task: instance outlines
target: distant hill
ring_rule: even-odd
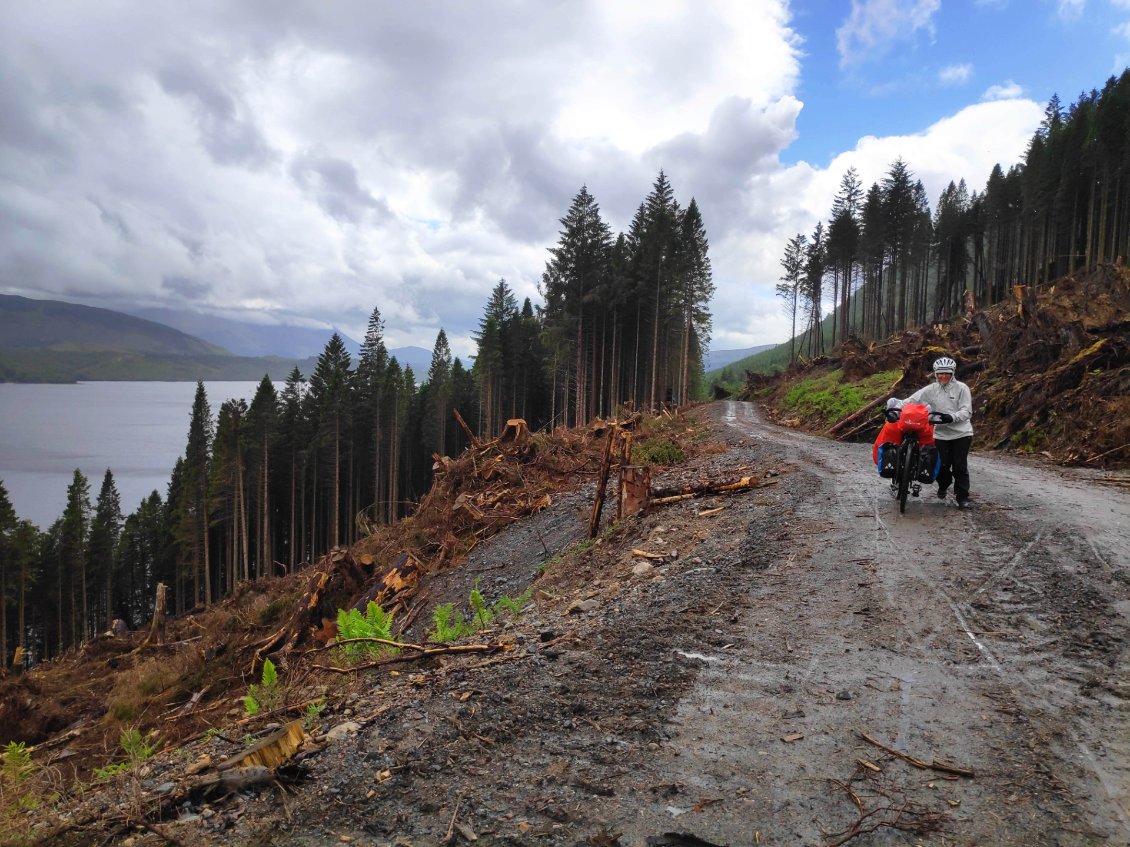
[[[406,366],[411,366],[417,382],[422,383],[426,378],[431,365],[432,351],[416,346],[407,346],[389,349],[389,355],[396,358],[402,370]],[[464,367],[471,368],[471,362],[464,361]]]
[[[120,351],[167,356],[230,356],[228,350],[162,324],[114,311],[51,300],[37,300],[11,295],[0,295],[0,351],[20,351],[39,350],[63,353],[82,353]]]
[[[290,324],[266,325],[220,318],[189,311],[151,308],[134,311],[136,315],[164,324],[218,345],[241,357],[276,357],[295,360],[304,374],[309,375],[316,360],[335,331],[341,336],[354,363],[360,355],[360,343],[339,329],[316,329]],[[388,350],[389,355],[395,357],[400,365],[411,366],[419,382],[430,367],[432,352],[422,347],[406,346]]]
[[[304,355],[279,353],[274,355],[235,355],[224,347],[153,320],[116,311],[51,300],[40,300],[0,294],[0,382],[65,383],[80,381],[133,381],[258,380],[265,374],[281,384],[296,366],[308,379],[333,330],[312,330],[291,326],[276,327],[279,335],[263,334],[239,349],[254,349],[274,337],[282,350],[311,351]],[[402,367],[411,367],[418,383],[423,381],[431,364],[431,351],[421,347],[409,346],[389,349]],[[225,320],[226,326],[211,336],[221,339],[226,331],[235,339],[246,329],[250,335],[263,327]],[[356,342],[342,335],[355,363],[360,350]],[[286,340],[291,331],[303,336],[294,344]],[[171,310],[150,310],[151,314],[174,315]]]
[[[725,366],[744,358],[754,355],[765,350],[771,349],[777,345],[769,344],[740,349],[710,351],[705,355],[703,363],[704,371],[709,372]]]
[[[360,344],[339,329],[325,328],[318,329],[290,324],[264,324],[233,320],[191,311],[160,308],[149,308],[132,311],[137,316],[163,324],[217,345],[241,357],[275,356],[299,360],[319,356],[335,330],[341,336],[350,355],[356,359],[360,351]]]

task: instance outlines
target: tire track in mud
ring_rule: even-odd
[[[923,603],[906,603],[903,598],[924,587],[935,604],[947,608],[957,629],[977,650],[971,661],[947,660],[950,685],[965,676],[971,687],[971,702],[1004,701],[1004,710],[1030,726],[1029,736],[1047,739],[1057,759],[1080,770],[1072,781],[1072,795],[1091,806],[1097,829],[1119,840],[1130,836],[1126,745],[1113,738],[1124,727],[1127,703],[1117,674],[1125,672],[1126,619],[1117,612],[1117,597],[1125,597],[1126,562],[1117,561],[1118,544],[1107,557],[1099,553],[1095,535],[1110,541],[1109,532],[1089,532],[1092,522],[1082,521],[1079,529],[1057,519],[1065,515],[1088,517],[1086,508],[1071,507],[1070,496],[1081,489],[1077,480],[1056,486],[1056,473],[1024,468],[1017,482],[999,460],[982,481],[987,494],[1008,503],[1016,495],[1030,501],[1018,507],[993,507],[987,501],[973,513],[955,513],[934,500],[930,488],[905,516],[873,499],[874,536],[870,553],[880,565],[884,598],[909,637],[898,648],[905,661],[934,654],[948,646],[944,637],[932,639],[937,629]],[[839,445],[796,432],[765,427],[750,408],[729,407],[723,421],[759,441],[788,445],[834,478],[842,477],[834,510],[846,520],[866,483],[867,473],[850,470],[860,465],[863,445]],[[1115,675],[1114,694],[1099,704],[1071,693],[1097,660]],[[999,622],[1030,623],[1025,629],[1051,630],[1052,635],[1039,642],[1034,656],[1028,647],[1029,639],[988,643],[987,634],[1003,628]],[[898,676],[903,708],[897,718],[899,741],[905,739],[916,719],[912,713],[913,672],[900,672]],[[1122,588],[1113,603],[1084,578],[1095,567]],[[969,553],[951,559],[944,550],[922,549],[921,538],[941,531],[945,549]],[[1073,620],[1109,621],[1098,641],[1069,623]],[[1130,528],[1124,496],[1114,493],[1114,522]],[[984,678],[983,665],[993,670],[990,678]],[[1038,487],[1036,494],[1024,487],[1025,482]],[[998,484],[1003,473],[1009,484]],[[901,566],[901,576],[889,571]],[[1051,511],[1042,501],[1053,500]]]

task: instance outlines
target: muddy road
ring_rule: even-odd
[[[435,665],[333,680],[320,731],[333,737],[303,762],[309,774],[282,794],[272,787],[182,806],[165,831],[184,843],[269,845],[390,844],[625,845],[1130,845],[1130,496],[1125,488],[1082,473],[977,453],[970,458],[976,509],[962,512],[928,488],[901,513],[870,462],[869,446],[836,443],[765,423],[749,403],[716,403],[697,411],[700,431],[721,446],[667,473],[657,483],[757,473],[767,485],[742,494],[677,503],[626,521],[592,547],[582,544],[592,492],[582,490],[481,545],[464,567],[434,580],[428,599],[459,601],[477,581],[488,599],[533,587],[535,606],[493,633],[514,645],[504,656],[442,660]],[[183,760],[151,768],[142,787],[161,785]],[[213,738],[204,752],[218,759],[231,752]],[[131,834],[135,844],[163,843],[151,831]]]
[[[678,729],[662,752],[669,779],[688,785],[687,797],[725,797],[712,815],[677,801],[641,812],[632,832],[655,831],[667,815],[689,812],[670,824],[717,843],[826,844],[884,821],[913,829],[945,811],[944,832],[907,838],[905,843],[1010,844],[1130,844],[1130,675],[1127,646],[1130,587],[1130,502],[1124,488],[1105,486],[1076,472],[976,454],[971,463],[977,508],[964,513],[926,487],[903,515],[870,464],[866,446],[835,443],[765,424],[748,403],[725,406],[722,422],[756,454],[793,466],[778,505],[792,548],[750,579],[744,600],[749,610],[730,631],[734,647],[706,652],[693,687],[681,701],[672,722]],[[929,764],[939,760],[972,769],[974,778],[914,768],[862,740],[861,733]],[[904,843],[885,826],[886,837],[862,836],[854,843]]]

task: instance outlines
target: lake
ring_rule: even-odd
[[[164,500],[173,467],[185,449],[196,384],[192,382],[92,382],[69,385],[0,383],[0,475],[18,516],[46,529],[61,515],[66,505],[66,492],[77,467],[90,481],[92,503],[96,501],[106,469],[111,469],[120,495],[123,515],[129,515],[155,489]],[[250,404],[259,382],[206,382],[205,387],[214,420],[224,400],[242,398]]]

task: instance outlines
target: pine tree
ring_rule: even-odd
[[[306,439],[304,414],[303,413],[306,381],[296,366],[290,373],[279,401],[279,429],[280,445],[287,458],[288,472],[288,509],[286,542],[288,550],[288,570],[293,572],[297,563],[305,554],[299,548],[300,531],[304,513],[300,504],[300,496],[305,476]]]
[[[797,334],[796,329],[801,283],[804,272],[807,249],[807,237],[802,233],[798,233],[786,243],[785,253],[781,261],[783,273],[776,288],[776,294],[784,300],[785,307],[791,319],[790,348],[790,365],[796,361],[795,343]]]
[[[58,565],[58,641],[59,652],[63,651],[66,644],[76,645],[90,635],[86,564],[88,552],[91,510],[89,481],[81,471],[76,468],[67,491],[67,503],[61,520]],[[69,638],[64,641],[65,633],[63,615],[69,605]]]
[[[100,582],[102,589],[100,626],[108,626],[113,618],[116,553],[123,520],[118,490],[111,470],[106,469],[96,503],[90,532],[89,569],[92,579]]]
[[[330,446],[329,466],[330,508],[328,522],[328,544],[331,548],[339,546],[342,519],[341,500],[343,459],[351,446],[344,441],[351,425],[351,359],[340,335],[335,332],[319,358],[310,380],[310,396],[318,425],[318,444]]]
[[[0,673],[7,667],[9,651],[8,636],[9,626],[8,622],[9,590],[9,572],[15,559],[15,534],[18,524],[18,519],[4,484],[0,480]]]
[[[190,418],[190,424],[185,456],[183,485],[185,494],[181,527],[181,541],[189,547],[191,554],[193,581],[191,606],[203,602],[206,606],[211,604],[213,597],[210,560],[209,527],[209,502],[208,495],[210,456],[214,430],[211,412],[203,382],[198,381]]]
[[[386,399],[389,364],[389,356],[383,340],[384,324],[378,309],[374,308],[370,316],[365,338],[362,344],[356,375],[359,411],[357,416],[366,440],[369,445],[372,468],[371,481],[372,504],[369,510],[375,522],[384,521],[385,512],[382,508],[382,490],[387,488],[383,440],[385,436]]]
[[[715,291],[705,229],[697,203],[693,197],[681,220],[681,238],[684,254],[679,302],[682,319],[682,342],[679,359],[678,402],[684,403],[692,399],[691,374],[701,374],[702,354],[710,342],[711,317],[708,307]]]
[[[435,453],[442,456],[446,454],[448,421],[450,415],[452,395],[451,371],[452,367],[452,357],[446,333],[440,329],[433,347],[432,357],[427,379],[426,416],[423,429],[425,454]]]
[[[249,470],[253,479],[255,510],[255,530],[256,536],[255,577],[261,577],[270,573],[273,556],[273,536],[271,486],[272,482],[271,455],[271,446],[276,436],[279,397],[271,380],[266,374],[259,384],[248,413],[248,444],[250,464]]]
[[[550,250],[551,257],[543,274],[541,288],[546,303],[545,318],[554,355],[558,363],[570,362],[571,372],[567,372],[573,388],[572,406],[574,423],[581,424],[587,420],[590,408],[588,390],[592,378],[590,353],[594,306],[591,299],[592,292],[599,289],[608,270],[608,263],[612,240],[610,229],[601,217],[598,203],[583,185],[561,222],[562,227],[558,244]]]
[[[10,537],[10,562],[15,567],[17,583],[16,601],[17,621],[16,638],[17,646],[23,648],[26,654],[29,649],[27,611],[30,591],[35,587],[42,565],[43,536],[30,520],[20,520],[16,525]],[[26,657],[25,664],[29,662],[32,657]]]

